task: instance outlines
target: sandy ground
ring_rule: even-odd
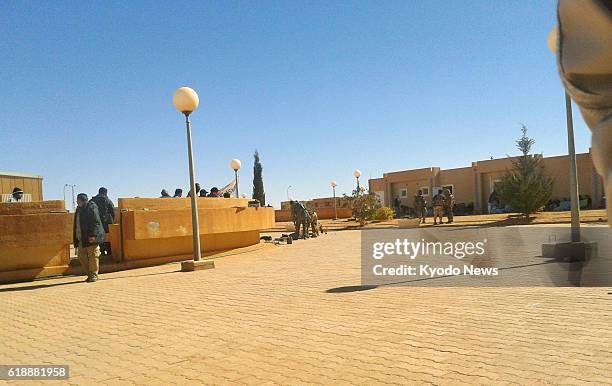
[[[98,283],[84,283],[82,277],[66,277],[35,282],[0,286],[0,364],[69,364],[71,379],[51,384],[101,385],[242,384],[246,385],[301,384],[345,385],[402,384],[486,385],[499,384],[611,384],[612,376],[611,288],[494,288],[360,287],[360,231],[348,230],[286,245],[262,244],[257,248],[216,258],[216,269],[196,272],[179,272],[179,263],[101,275]],[[29,381],[30,385],[50,383]]]

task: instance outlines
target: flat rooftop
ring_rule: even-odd
[[[0,171],[0,177],[4,176],[11,177],[28,178],[39,179],[43,179],[43,176],[37,175],[28,174],[11,172],[6,172]]]

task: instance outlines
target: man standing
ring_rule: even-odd
[[[492,193],[490,195],[488,201],[488,213],[490,214],[495,212],[493,211],[499,209],[499,196],[496,190],[494,189]]]
[[[425,223],[426,213],[426,207],[427,203],[424,197],[423,198],[422,190],[419,189],[417,193],[414,198],[414,205],[417,217],[421,219],[421,223]]]
[[[400,207],[401,203],[399,197],[396,197],[394,200],[394,208],[396,215],[397,218],[401,217],[400,216]]]
[[[444,188],[443,193],[445,200],[444,210],[446,213],[447,219],[447,223],[451,223],[454,221],[453,216],[453,210],[455,203],[454,196],[448,188]]]
[[[17,187],[16,186],[13,190],[11,197],[9,197],[8,201],[9,203],[13,203],[22,202],[24,193],[22,189]]]
[[[88,201],[87,194],[81,193],[77,197],[77,206],[73,228],[73,242],[83,269],[87,274],[86,282],[94,282],[98,280],[99,263],[100,249],[99,245],[105,241],[105,234],[100,217],[97,204],[92,200]]]
[[[432,201],[433,207],[434,221],[434,225],[438,225],[437,219],[439,218],[441,225],[443,222],[442,220],[445,203],[445,197],[441,189],[439,189],[437,194],[434,196]]]
[[[107,193],[107,189],[104,187],[100,187],[98,195],[92,198],[92,199],[96,204],[98,208],[100,219],[102,223],[103,229],[107,235],[109,231],[109,224],[113,224],[115,216],[114,206],[112,202],[108,197]],[[102,255],[111,255],[111,247],[109,242],[105,240],[101,247],[101,251]]]

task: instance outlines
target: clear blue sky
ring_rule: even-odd
[[[101,184],[109,188],[111,197],[158,197],[160,189],[188,188],[186,141],[182,117],[172,107],[173,90],[186,84],[200,93],[200,108],[192,117],[197,178],[205,188],[224,185],[233,178],[228,162],[235,157],[243,161],[241,192],[252,192],[253,150],[261,152],[267,200],[277,207],[291,184],[290,196],[301,199],[331,195],[330,180],[337,180],[339,195],[354,188],[353,169],[361,168],[364,182],[385,172],[431,166],[450,167],[469,166],[471,161],[517,154],[513,141],[520,135],[520,122],[525,122],[536,141],[534,150],[548,156],[567,153],[562,89],[553,58],[546,46],[546,35],[555,22],[555,1],[375,1],[139,2],[62,2],[4,1],[0,6],[0,170],[44,175],[45,199],[61,198],[64,183],[76,183],[79,190],[93,195]],[[577,151],[588,151],[591,135],[575,109]]]

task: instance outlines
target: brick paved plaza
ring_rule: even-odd
[[[0,364],[70,364],[71,384],[357,384],[393,383],[398,384],[604,384],[612,382],[612,297],[610,288],[444,288],[386,287],[354,292],[326,292],[335,288],[360,284],[360,231],[333,232],[319,238],[280,246],[266,244],[256,250],[217,259],[215,270],[181,273],[178,264],[102,275],[99,283],[85,284],[79,276],[0,286]]]

